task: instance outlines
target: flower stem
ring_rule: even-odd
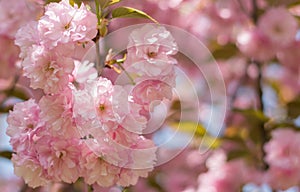
[[[117,62],[117,64],[122,70],[130,80],[133,85],[135,85],[135,84],[134,80],[131,76],[122,65],[120,62]]]
[[[101,23],[101,14],[99,0],[95,0],[96,12],[97,19],[98,25],[99,27]]]

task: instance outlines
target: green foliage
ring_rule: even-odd
[[[233,113],[234,112],[238,113],[245,117],[248,129],[248,135],[251,140],[256,144],[264,142],[266,135],[262,135],[263,133],[262,129],[264,129],[264,127],[265,123],[269,121],[269,118],[264,115],[262,111],[251,109],[247,109],[243,110],[239,109],[233,109]]]
[[[108,7],[115,4],[119,3],[123,0],[94,0],[98,2],[96,3],[99,3],[100,8],[103,10]]]
[[[110,6],[121,2],[123,0],[110,0],[110,1],[108,5]]]
[[[211,136],[206,130],[204,126],[197,122],[187,121],[182,121],[178,122],[173,122],[169,124],[172,128],[176,129],[176,131],[179,131],[183,133],[193,134],[195,136],[195,140],[197,140],[200,142],[197,144],[200,144],[206,147],[214,149],[219,147],[221,143],[221,140],[218,138]]]
[[[16,87],[6,95],[12,96],[18,98],[22,100],[28,100],[29,98],[29,96],[25,93],[23,89]]]
[[[274,6],[290,6],[288,7],[298,5],[300,4],[300,1],[298,0],[266,0],[269,5]]]
[[[244,158],[250,155],[248,150],[244,149],[245,150],[240,149],[242,150],[237,150],[229,151],[227,154],[227,160],[230,161],[235,159]]]
[[[112,11],[112,18],[140,18],[149,19],[154,22],[157,23],[159,23],[156,20],[149,15],[142,11],[134,8],[129,7],[125,7],[121,6],[123,7],[119,7],[113,10]]]
[[[9,151],[0,151],[0,157],[8,159],[11,159],[12,157],[13,152]]]
[[[287,104],[287,110],[288,116],[294,119],[300,116],[300,96],[297,97],[297,98],[292,101],[288,103]]]
[[[215,45],[212,54],[215,59],[228,59],[236,55],[239,51],[237,47],[235,46],[237,45],[231,44],[227,44],[223,46],[217,45]]]
[[[205,134],[204,137],[201,138],[201,146],[204,146],[211,149],[216,149],[220,147],[222,143],[220,138],[214,137],[208,134]]]
[[[182,121],[184,122],[178,122],[170,123],[170,126],[173,128],[182,132],[194,134],[199,137],[201,137],[205,135],[206,133],[206,129],[200,124],[196,122],[186,121]]]
[[[269,118],[263,114],[263,112],[258,110],[250,109],[233,109],[233,112],[239,113],[246,117],[250,122],[253,121],[257,122],[258,123],[264,123],[270,120],[269,119]]]
[[[46,0],[45,3],[48,4],[54,2],[60,2],[62,0]]]

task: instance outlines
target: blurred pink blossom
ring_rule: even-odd
[[[265,145],[264,150],[266,151],[266,155],[265,159],[270,167],[266,174],[266,179],[269,184],[275,189],[279,189],[283,190],[287,189],[292,186],[296,186],[299,182],[300,175],[299,158],[300,148],[299,150],[300,134],[295,131],[291,129],[278,129],[272,132],[272,139]]]
[[[256,28],[250,30],[244,31],[238,34],[237,39],[237,44],[241,52],[245,54],[248,57],[252,57],[257,60],[260,61],[267,61],[271,59],[275,56],[275,50],[270,40],[260,29]]]
[[[227,192],[238,191],[244,182],[245,178],[245,170],[246,166],[242,160],[237,160],[226,162],[226,155],[223,151],[219,150],[214,152],[207,161],[208,172],[201,174],[198,179],[199,181],[199,185],[198,192]]]
[[[258,22],[258,27],[267,37],[267,38],[271,40],[275,47],[282,47],[290,45],[293,41],[295,39],[298,28],[298,24],[296,19],[291,15],[288,10],[283,7],[279,7],[275,8],[272,8],[267,10],[260,18]]]

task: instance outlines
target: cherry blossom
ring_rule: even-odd
[[[55,3],[50,3],[46,8],[44,16],[40,19],[38,25],[38,29],[43,35],[42,43],[51,48],[58,45],[59,43],[66,44],[74,42],[78,42],[83,43],[95,37],[97,32],[96,27],[97,27],[96,22],[97,23],[96,15],[87,10],[86,6],[83,4],[79,8],[75,3],[74,7],[70,5],[69,1],[63,0],[59,4]]]
[[[276,8],[272,8],[267,11],[264,15],[260,17],[260,19],[258,23],[258,26],[263,33],[268,37],[275,46],[286,46],[292,43],[295,38],[297,32],[298,24],[296,20],[288,11],[288,10],[282,7],[278,7]],[[282,19],[286,22],[280,22],[280,19]]]
[[[281,190],[287,189],[291,186],[297,185],[299,182],[299,164],[298,166],[299,158],[298,154],[299,150],[298,145],[300,134],[290,129],[279,129],[272,132],[272,139],[266,144],[264,148],[266,152],[266,162],[270,165],[270,169],[267,173],[266,179],[270,185],[276,189],[283,189]]]

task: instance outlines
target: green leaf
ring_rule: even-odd
[[[237,45],[231,44],[227,44],[224,46],[219,46],[215,49],[214,50],[212,53],[212,54],[215,59],[228,59],[234,56],[239,52],[237,47],[235,46]]]
[[[234,159],[243,158],[249,156],[249,151],[245,150],[232,150],[234,151],[229,151],[227,155],[227,161],[234,160]]]
[[[144,12],[140,10],[133,8],[129,7],[125,7],[121,6],[123,7],[119,7],[113,10],[112,11],[112,17],[115,18],[140,18],[149,19],[154,22],[157,23],[159,23],[156,20]]]
[[[13,152],[9,151],[0,151],[0,157],[8,159],[11,159]]]
[[[196,122],[186,121],[184,122],[176,122],[170,123],[170,126],[175,129],[182,132],[194,134],[197,136],[201,137],[205,135],[206,133],[206,129],[200,124]]]
[[[239,145],[240,146],[245,146],[245,144],[243,138],[242,138],[238,136],[224,136],[220,139],[222,139],[222,141],[227,142],[233,142]]]
[[[293,6],[299,4],[300,4],[299,0],[267,0],[267,3],[271,6]]]
[[[55,2],[57,3],[61,1],[62,0],[46,0],[46,4],[52,3]]]
[[[263,114],[263,112],[258,110],[250,109],[235,109],[237,108],[233,109],[233,112],[239,113],[246,117],[249,120],[254,120],[258,121],[257,120],[261,122],[261,123],[265,123],[265,122],[269,121],[269,118]]]
[[[123,0],[95,0],[100,6],[102,10],[103,10],[108,7],[115,4],[119,3]]]
[[[100,5],[101,9],[103,9],[108,6],[108,5],[110,1],[111,0],[95,0],[95,2],[96,2]]]
[[[222,143],[222,140],[219,138],[214,137],[207,134],[203,137],[202,136],[201,144],[211,149],[214,149],[219,148]]]
[[[28,100],[29,98],[29,97],[24,91],[23,89],[22,91],[22,88],[15,87],[13,91],[11,92],[10,92],[9,96],[13,96],[20,99],[24,100]]]
[[[121,2],[123,0],[110,0],[110,1],[108,5],[110,6]]]
[[[287,108],[288,116],[294,119],[298,117],[299,115],[300,117],[300,96],[298,97],[294,100],[290,102],[287,104]]]

